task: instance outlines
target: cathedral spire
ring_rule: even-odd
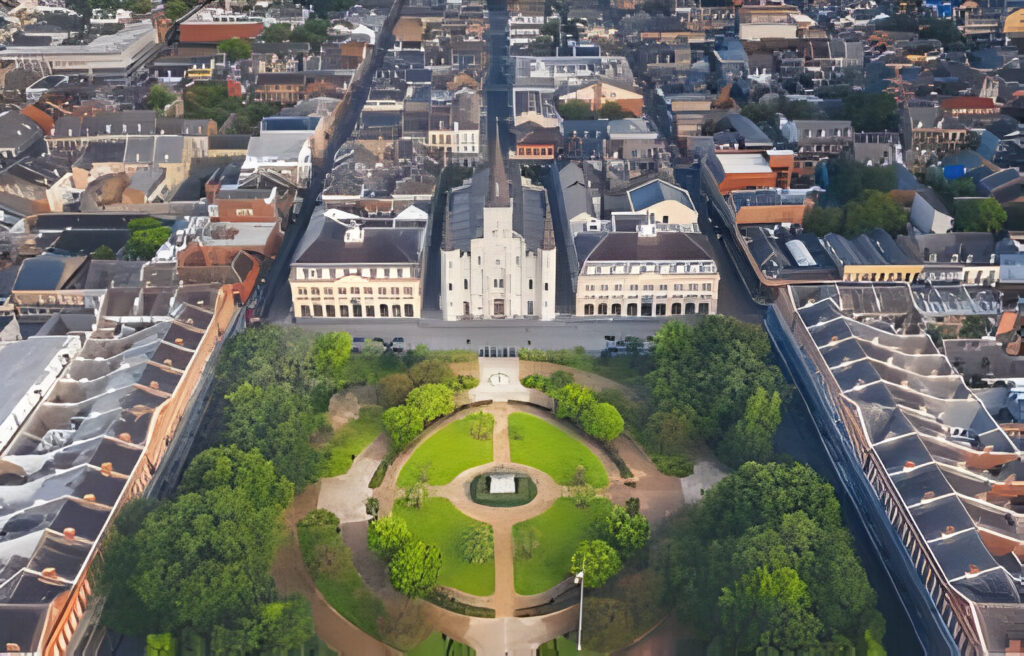
[[[500,146],[500,140],[497,136],[498,128],[496,119],[495,137],[489,145],[490,153],[490,176],[488,188],[488,192],[485,207],[510,207],[509,181],[505,163]]]

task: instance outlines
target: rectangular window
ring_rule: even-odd
[[[403,290],[403,294],[407,296],[412,295],[413,293],[413,288],[411,287],[404,287]]]

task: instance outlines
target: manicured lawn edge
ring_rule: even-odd
[[[491,462],[493,458],[493,439],[477,440],[470,436],[470,417],[464,417],[445,426],[418,445],[400,472],[396,484],[403,488],[411,486],[417,481],[421,471],[426,468],[428,485],[443,485],[450,482],[464,470]]]
[[[586,470],[586,482],[598,489],[609,485],[609,478],[599,457],[594,454],[586,443],[573,437],[556,425],[530,414],[515,411],[508,416],[511,460],[516,463],[527,465],[545,472],[561,485],[571,485],[578,464],[582,464]],[[519,440],[514,435],[522,435]]]

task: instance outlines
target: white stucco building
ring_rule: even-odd
[[[491,169],[478,172],[469,183],[451,191],[446,213],[441,255],[441,283],[440,306],[444,320],[518,318],[529,317],[552,321],[555,317],[555,239],[545,190],[520,180],[511,185],[497,144],[491,144]]]

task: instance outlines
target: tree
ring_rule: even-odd
[[[277,43],[289,40],[292,30],[291,26],[287,23],[275,23],[263,29],[259,36],[262,41],[268,43]]]
[[[164,226],[133,231],[124,247],[124,253],[134,260],[151,260],[162,245],[167,242],[171,235],[171,228]]]
[[[972,315],[964,318],[961,324],[958,335],[960,338],[971,339],[978,339],[989,334],[990,326],[988,319],[986,317],[977,315]]]
[[[327,35],[330,25],[328,21],[319,17],[310,17],[304,25],[294,28],[289,38],[291,42],[302,42],[309,43],[313,52],[319,52],[322,44],[327,40]]]
[[[424,425],[424,416],[419,409],[403,404],[385,410],[382,416],[382,421],[384,429],[391,438],[396,448],[400,450],[410,443],[422,432]]]
[[[983,199],[965,199],[956,201],[954,207],[954,229],[963,232],[997,232],[1002,229],[1007,217],[1007,213],[995,198],[985,198]]]
[[[161,84],[155,84],[149,90],[145,99],[145,105],[156,111],[158,115],[162,115],[165,108],[177,99],[176,95]]]
[[[817,634],[821,631],[821,623],[810,611],[810,600],[805,584],[794,569],[784,567],[774,571],[760,567],[746,574],[731,588],[724,589],[719,600],[723,625],[739,651],[748,652],[759,646],[769,646],[787,650],[809,649],[818,646]]]
[[[386,376],[380,380],[377,386],[377,399],[379,404],[385,408],[391,408],[403,404],[408,394],[415,386],[413,382],[406,373],[397,373]]]
[[[438,383],[448,384],[455,379],[455,374],[452,372],[447,363],[440,359],[436,358],[421,361],[415,364],[408,369],[407,373],[415,386],[420,386],[425,384]]]
[[[400,593],[411,598],[421,598],[430,593],[435,587],[442,563],[442,554],[438,547],[418,541],[406,546],[396,554],[389,564],[388,568],[392,585]]]
[[[593,112],[588,103],[582,100],[575,99],[571,99],[565,102],[557,104],[557,110],[564,120],[588,120],[593,118]]]
[[[114,260],[116,256],[115,252],[108,245],[103,244],[95,249],[91,254],[91,258],[95,260]]]
[[[556,400],[556,414],[558,418],[568,419],[577,424],[584,411],[597,402],[593,394],[588,388],[576,383],[571,383],[551,393],[552,398]]]
[[[445,415],[451,414],[454,410],[454,394],[452,389],[446,385],[434,383],[418,386],[407,395],[406,405],[417,410],[422,416],[425,423]]]
[[[598,118],[615,120],[630,117],[635,117],[632,112],[624,110],[618,102],[612,101],[605,101],[602,105],[598,112]]]
[[[479,523],[463,531],[460,537],[458,547],[460,557],[467,562],[473,564],[481,564],[492,560],[494,556],[494,550],[493,527],[488,524]]]
[[[944,47],[949,47],[953,45],[962,43],[964,39],[963,34],[954,22],[948,19],[934,18],[930,18],[925,20],[919,36],[923,39],[934,39],[940,41]]]
[[[639,513],[630,513],[625,507],[615,506],[602,520],[600,526],[602,539],[615,546],[623,558],[627,558],[635,553],[645,545],[650,536],[650,528],[646,517]]]
[[[597,588],[603,585],[621,569],[621,560],[617,551],[604,540],[595,539],[581,542],[571,559],[569,574],[574,575],[584,571],[584,586],[590,588]]]
[[[535,37],[529,44],[527,49],[530,55],[537,56],[549,56],[553,54],[554,50],[554,40],[548,35],[541,34]]]
[[[413,541],[412,536],[404,519],[392,514],[377,519],[369,523],[368,532],[368,546],[373,552],[382,558],[389,559]]]
[[[515,558],[520,559],[530,559],[540,544],[540,535],[539,531],[535,526],[527,524],[519,524],[514,529]]]
[[[188,12],[190,8],[188,4],[182,0],[169,0],[165,3],[164,10],[165,17],[173,21],[175,21],[183,16]]]
[[[344,374],[345,366],[350,356],[352,344],[352,337],[347,332],[334,332],[319,335],[316,337],[310,357],[311,364],[316,375],[332,384],[337,389],[344,384]]]
[[[818,236],[823,237],[828,234],[833,233],[838,233],[842,230],[843,217],[843,213],[841,209],[837,207],[824,207],[820,205],[816,205],[805,210],[802,224],[805,231],[813,233]]]
[[[275,471],[291,480],[299,488],[317,479],[321,456],[310,444],[310,436],[326,424],[324,416],[311,407],[308,394],[300,394],[290,383],[273,382],[260,387],[246,381],[226,395],[222,430],[220,434],[220,444],[235,444],[244,451],[258,449],[264,457],[274,463]]]
[[[592,597],[583,606],[583,623],[586,628],[583,634],[583,646],[599,653],[608,653],[628,646],[636,637],[637,629],[635,617],[628,603],[615,599],[599,597]]]
[[[860,132],[877,132],[890,130],[895,131],[898,127],[898,107],[895,97],[887,93],[852,92],[845,99],[843,105],[847,118],[851,120],[854,130]]]
[[[893,235],[904,232],[906,228],[907,211],[887,194],[874,190],[865,190],[857,199],[846,206],[843,234],[852,238],[870,231],[875,228],[880,228]]]
[[[599,403],[595,402],[584,408],[580,418],[580,426],[587,434],[604,441],[611,441],[618,437],[624,429],[624,421],[618,410],[612,405],[608,403]]]
[[[688,406],[655,412],[649,419],[640,434],[640,439],[645,449],[649,453],[676,455],[689,453],[697,441],[695,433],[695,411]]]
[[[486,440],[491,439],[493,433],[494,423],[494,417],[490,413],[482,412],[477,412],[469,415],[470,425],[470,434],[473,439],[480,440]]]
[[[892,166],[868,166],[851,159],[839,158],[841,159],[830,159],[827,166],[828,176],[828,189],[827,198],[828,202],[837,205],[843,205],[855,199],[866,189],[888,192],[896,188],[897,180],[895,170]]]
[[[217,48],[218,52],[224,53],[227,57],[229,61],[234,62],[250,58],[252,50],[251,45],[248,41],[237,37],[232,37],[219,43]]]
[[[772,442],[773,435],[781,421],[781,398],[776,391],[770,395],[762,388],[758,387],[752,396],[748,399],[744,415],[728,434],[723,442],[720,454],[724,463],[734,468],[747,461],[766,462],[772,458],[774,452]]]
[[[257,507],[274,507],[285,508],[290,504],[294,491],[293,483],[275,473],[273,464],[267,460],[256,450],[244,451],[236,446],[211,447],[196,455],[186,470],[178,489],[180,494],[197,493],[221,490],[226,491],[234,490],[245,494]]]
[[[289,651],[303,645],[316,634],[309,602],[301,597],[293,597],[286,600],[267,603],[260,609],[259,622],[255,630],[258,638],[258,643],[266,649]]]

